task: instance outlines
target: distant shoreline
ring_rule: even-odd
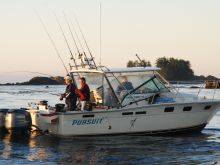
[[[60,76],[55,76],[57,77],[34,77],[28,81],[27,82],[15,83],[8,83],[0,84],[0,86],[5,86],[20,85],[18,86],[27,85],[64,85],[64,78]]]

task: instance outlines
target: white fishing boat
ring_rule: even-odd
[[[100,135],[129,134],[137,134],[141,133],[148,134],[152,134],[178,132],[185,132],[190,131],[197,132],[202,130],[217,112],[220,106],[220,100],[208,99],[190,95],[181,94],[169,85],[169,83],[157,72],[160,68],[152,67],[142,67],[118,69],[110,69],[96,65],[87,43],[77,20],[76,21],[83,39],[88,50],[90,57],[89,59],[79,39],[78,39],[81,46],[81,52],[74,38],[78,38],[76,32],[76,37],[74,37],[67,19],[66,20],[68,26],[76,48],[78,52],[80,66],[74,57],[62,27],[57,17],[56,19],[66,43],[68,49],[75,66],[71,66],[69,72],[67,69],[54,42],[40,16],[38,15],[41,23],[66,71],[72,77],[77,86],[79,86],[78,81],[80,77],[85,77],[91,91],[90,96],[91,109],[87,111],[65,111],[64,105],[57,104],[55,107],[49,106],[46,101],[42,101],[38,104],[30,104],[27,111],[31,113],[32,124],[36,128],[54,135],[63,136]]]
[[[123,68],[125,69],[108,69],[104,67],[97,67],[99,68],[78,69],[76,70],[72,68],[69,73],[74,77],[76,83],[80,77],[85,77],[90,88],[91,92],[91,100],[92,110],[83,112],[79,111],[63,111],[63,108],[56,108],[48,107],[47,103],[39,104],[32,106],[30,105],[29,109],[32,119],[32,124],[36,126],[43,131],[47,131],[51,134],[62,136],[100,135],[129,134],[159,134],[163,133],[192,132],[200,132],[209,122],[219,109],[220,105],[220,100],[202,98],[192,95],[181,94],[171,86],[169,84],[158,72],[159,68],[153,67]],[[128,89],[122,79],[126,79],[126,81],[132,84],[132,88]],[[124,88],[119,90],[119,86]]]

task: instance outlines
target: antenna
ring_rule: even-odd
[[[142,62],[142,61],[138,55],[137,53],[136,56],[140,62],[141,64]]]
[[[144,67],[145,65],[143,59],[142,61],[138,55],[137,53],[136,56],[140,62],[141,66]]]
[[[99,7],[100,11],[99,9],[100,13],[99,11],[100,17],[100,55],[99,64],[101,67],[101,62],[102,58],[101,60],[102,54],[102,6],[100,1],[100,7],[99,5],[100,9]]]

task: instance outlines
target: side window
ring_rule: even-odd
[[[161,81],[156,78],[153,79],[153,80],[158,88],[159,88],[160,91],[168,91],[168,90],[165,86],[165,85],[161,83]]]
[[[112,89],[107,82],[105,78],[104,80],[103,87],[103,104],[104,106],[108,106],[109,108],[113,108],[118,106],[118,101],[116,95],[115,95],[113,90],[112,92]]]

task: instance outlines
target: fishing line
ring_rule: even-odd
[[[21,72],[26,73],[38,74],[47,76],[54,77],[54,76],[44,73],[32,71],[10,71],[8,72],[0,72],[1,73],[21,73],[19,72],[23,73]]]
[[[82,55],[84,55],[88,61],[88,59],[87,56],[81,42],[78,35],[77,34],[76,29],[75,29],[73,24],[71,20],[70,19],[70,23],[72,27],[74,32],[79,44],[81,49],[83,52],[83,54],[79,54],[79,59],[83,60],[82,59]]]
[[[84,63],[81,57],[82,57],[82,54],[80,52],[75,39],[73,35],[72,31],[70,27],[70,25],[68,21],[64,11],[63,12],[64,18],[66,22],[68,27],[71,34],[71,36],[74,42],[76,48],[78,52],[79,57],[81,60],[81,64],[84,69]],[[74,63],[76,67],[77,70],[77,65],[75,60],[72,55],[73,61],[74,59]]]
[[[66,44],[70,53],[72,59],[74,59],[73,54],[71,50],[70,46],[68,42],[65,34],[62,27],[56,14],[53,12],[54,15],[56,19],[57,23],[59,26],[61,32],[64,38]]]
[[[54,41],[53,40],[46,27],[43,21],[40,16],[36,10],[34,10],[36,15],[41,23],[43,27],[43,29],[44,29],[46,33],[54,48],[57,54],[57,55],[62,63],[62,64],[65,69],[68,75],[69,73],[62,58],[61,57],[59,52]]]
[[[81,34],[85,43],[90,55],[96,69],[97,69],[97,67],[91,52],[88,45],[84,35],[81,28],[79,23],[75,15],[74,16],[75,20],[77,24]]]

